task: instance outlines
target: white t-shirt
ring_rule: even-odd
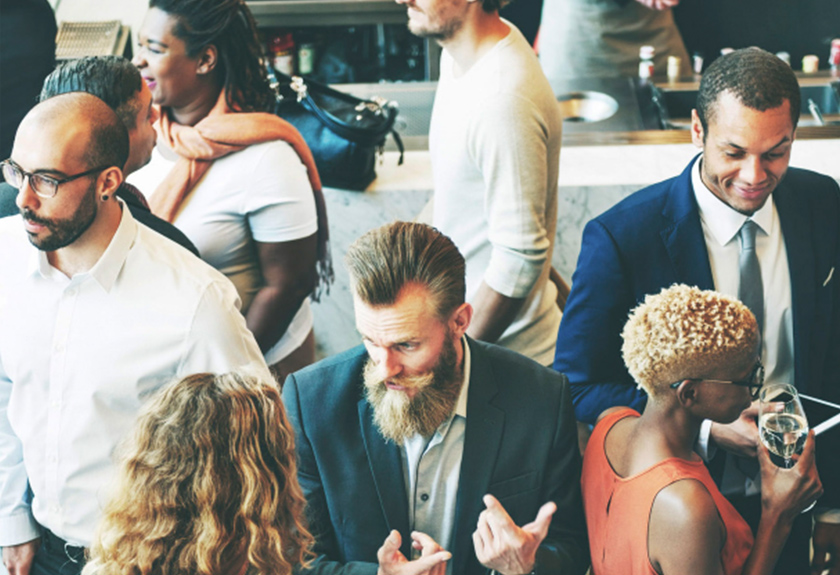
[[[525,298],[524,306],[497,343],[544,364],[551,365],[561,314],[556,304],[557,288],[548,280],[557,225],[557,189],[562,122],[559,107],[530,45],[513,25],[506,22],[511,31],[465,73],[459,75],[454,61],[445,49],[441,58],[440,75],[431,122],[429,142],[434,184],[434,225],[453,240],[467,261],[467,301],[473,299],[482,281],[498,293],[513,298]]]
[[[263,284],[255,242],[268,243],[292,241],[310,236],[319,230],[314,198],[305,167],[292,147],[282,140],[253,145],[216,160],[181,205],[173,223],[195,244],[202,258],[225,275],[233,282],[242,301],[242,310],[246,313],[254,296]],[[308,298],[301,306],[285,333],[264,356],[269,365],[282,359],[301,345],[314,323]],[[169,173],[177,157],[170,149],[157,146],[148,165],[129,177],[129,181],[150,197],[159,184]]]

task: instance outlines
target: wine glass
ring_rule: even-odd
[[[802,453],[809,430],[808,422],[797,392],[796,388],[789,384],[775,384],[762,388],[759,397],[759,420],[758,424],[760,439],[769,451],[771,461],[780,467],[790,468],[794,465],[793,455]],[[815,500],[801,512],[805,513],[810,511],[815,505]]]
[[[780,467],[789,468],[793,467],[793,455],[802,452],[809,429],[807,418],[800,402],[796,388],[788,384],[775,384],[762,388],[759,397],[759,432],[762,443],[766,446],[770,453],[771,461]]]

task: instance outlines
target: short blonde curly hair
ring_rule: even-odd
[[[710,378],[723,367],[731,366],[735,369],[745,369],[755,361],[759,339],[757,324],[751,311],[737,299],[710,290],[706,291],[693,287],[675,284],[655,295],[648,295],[643,302],[632,311],[622,333],[623,342],[622,353],[628,370],[639,386],[651,397],[659,396],[670,384],[682,379],[697,378]]]

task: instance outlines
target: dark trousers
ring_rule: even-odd
[[[809,567],[810,559],[810,542],[812,531],[812,512],[807,512],[799,515],[794,522],[789,536],[776,564],[774,575],[787,575],[806,574],[810,573]],[[732,497],[727,498],[750,526],[755,535],[761,515],[761,503],[759,494],[754,496]]]
[[[85,550],[81,547],[70,546],[62,539],[52,534],[49,530],[43,529],[39,548],[36,553],[30,573],[32,575],[79,575],[85,564]]]

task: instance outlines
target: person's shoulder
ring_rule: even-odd
[[[840,195],[840,184],[833,178],[827,175],[805,169],[792,167],[788,169],[782,182],[782,189],[788,189],[799,198],[812,198],[815,203],[826,197],[837,199]]]
[[[472,365],[484,364],[497,378],[504,387],[509,384],[524,394],[530,388],[536,389],[559,388],[568,386],[568,381],[565,375],[541,364],[519,353],[495,344],[469,339]],[[471,367],[471,373],[475,373],[476,369]]]
[[[137,221],[137,234],[130,257],[137,261],[141,260],[150,273],[176,274],[179,279],[178,284],[194,284],[200,288],[219,281],[229,282],[225,276],[186,248],[149,227]]]
[[[710,558],[712,562],[716,561],[723,543],[724,528],[722,520],[713,497],[704,484],[694,478],[686,477],[663,487],[654,498],[650,514],[650,521],[648,529],[649,552],[652,562],[676,564],[680,564],[686,555],[691,556],[695,552],[703,554],[696,557],[702,560]]]
[[[613,206],[594,219],[606,223],[617,223],[638,222],[640,218],[646,215],[660,215],[664,205],[677,182],[679,175],[650,185],[632,193],[618,202]],[[634,214],[632,219],[628,220],[628,211]]]
[[[357,386],[360,381],[364,365],[368,357],[365,347],[360,345],[340,353],[321,360],[294,373],[289,376],[292,385],[296,385],[299,394],[309,396],[316,399],[336,394],[339,389]]]

